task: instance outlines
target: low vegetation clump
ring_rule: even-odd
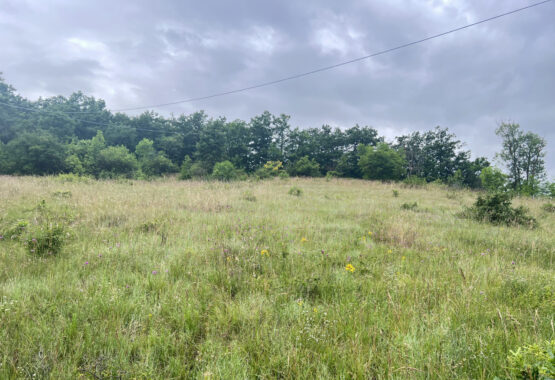
[[[294,186],[290,188],[288,192],[289,195],[300,197],[301,196],[303,192],[301,188]]]
[[[416,210],[418,206],[417,202],[411,202],[413,203],[407,202],[401,204],[401,209],[406,210]]]
[[[445,196],[450,189],[436,185],[403,189],[400,198],[391,197],[395,184],[347,179],[272,178],[252,181],[161,180],[98,180],[61,182],[54,177],[0,177],[0,379],[366,379],[552,379],[553,319],[555,292],[554,239],[555,214],[543,211],[544,200],[518,196],[511,200],[539,221],[535,230],[456,217],[463,207],[475,203],[475,192],[457,191],[457,203]],[[417,203],[419,212],[401,210],[402,202]]]
[[[533,217],[529,215],[527,210],[524,206],[512,207],[511,201],[511,197],[509,193],[499,193],[488,194],[484,196],[479,196],[473,206],[465,210],[461,215],[480,221],[488,222],[493,224],[516,225],[520,225],[532,228],[537,227],[537,220]]]
[[[542,210],[549,213],[554,213],[555,211],[555,204],[549,202],[542,205]]]
[[[514,378],[526,380],[548,380],[555,379],[555,339],[538,344],[526,345],[511,352],[508,358],[510,369]]]

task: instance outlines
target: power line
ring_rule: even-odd
[[[115,123],[104,123],[93,121],[88,120],[76,119],[72,117],[72,120],[78,122],[87,123],[95,125],[108,127],[115,126],[122,126],[131,129],[139,131],[145,131],[161,133],[176,134],[180,134],[179,132],[162,130],[154,130],[150,129],[138,128],[131,126],[127,125],[123,125]],[[54,115],[65,115],[70,114],[70,112],[56,111],[51,111],[33,108],[20,106],[15,105],[0,101],[0,104],[10,107],[39,113],[44,113]]]
[[[408,47],[450,34],[462,30],[481,24],[522,11],[553,1],[551,0],[545,0],[530,5],[507,12],[491,17],[444,32],[427,37],[422,39],[407,43],[391,48],[339,63],[323,67],[275,80],[233,90],[216,93],[209,95],[165,103],[137,107],[125,108],[113,110],[113,112],[117,112],[139,110],[149,108],[154,108],[203,100],[234,94],[272,85],[304,77],[350,64],[388,53]]]
[[[115,112],[131,111],[151,108],[155,108],[210,99],[247,91],[276,84],[297,79],[357,62],[395,51],[415,45],[469,28],[497,19],[548,3],[553,0],[545,0],[516,9],[472,23],[437,34],[414,41],[346,61],[297,74],[291,75],[286,77],[241,88],[212,94],[204,96],[164,103],[111,110]],[[1,101],[0,103],[11,107],[30,110],[31,111],[48,113],[50,111],[33,109],[27,107],[15,106]],[[72,114],[90,114],[95,112],[68,111],[61,113]],[[88,121],[73,119],[79,121],[93,123]]]

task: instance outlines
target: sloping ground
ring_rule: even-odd
[[[410,190],[397,185],[351,180],[298,179],[232,183],[161,181],[62,182],[55,178],[24,178],[0,177],[0,372],[0,378],[163,378],[476,378],[509,377],[507,354],[520,346],[554,340],[555,288],[555,215],[541,210],[541,200],[519,199],[514,203],[526,205],[541,224],[537,230],[497,227],[459,218],[455,215],[476,198],[475,192],[447,190],[437,186]],[[32,252],[54,223],[65,229],[57,237],[63,246],[58,254]],[[303,190],[300,196],[287,194],[293,185]],[[401,209],[401,204],[418,202],[414,209]]]

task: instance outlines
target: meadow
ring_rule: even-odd
[[[521,347],[555,340],[555,214],[542,208],[545,200],[518,197],[513,203],[527,206],[540,225],[535,229],[489,225],[457,216],[475,201],[477,193],[434,185],[408,189],[400,184],[341,179],[296,179],[231,182],[161,180],[151,181],[68,181],[53,177],[5,177],[0,177],[0,327],[0,378],[93,379],[275,379],[341,378],[398,379],[483,379],[515,377],[508,356]],[[49,226],[60,225],[58,253],[35,251],[33,233]]]

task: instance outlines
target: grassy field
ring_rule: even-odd
[[[437,379],[510,377],[507,356],[518,347],[555,339],[555,214],[542,210],[542,200],[518,199],[514,203],[526,205],[541,225],[535,230],[492,226],[456,217],[458,212],[473,202],[477,193],[449,190],[439,186],[411,189],[399,185],[353,180],[298,179],[227,183],[166,180],[154,181],[63,182],[55,178],[0,178],[0,287],[0,378],[103,379],[171,379],[316,378]],[[62,247],[58,255],[32,253],[31,234],[55,220],[66,228],[59,237]],[[416,209],[402,209],[402,204],[417,202]],[[300,196],[288,194],[291,187],[302,189]]]

